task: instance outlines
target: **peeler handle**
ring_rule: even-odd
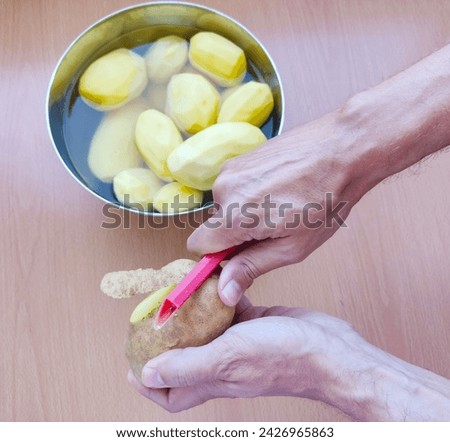
[[[219,266],[222,261],[233,254],[239,246],[233,246],[225,250],[205,255],[174,289],[164,301],[159,310],[156,322],[159,328],[168,320],[173,313],[181,307],[184,303],[203,283],[214,271]]]

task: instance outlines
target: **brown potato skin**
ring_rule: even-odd
[[[213,276],[206,281],[160,329],[155,329],[156,314],[134,325],[130,324],[126,349],[126,354],[132,370],[137,379],[141,379],[142,368],[149,360],[170,349],[200,346],[208,343],[223,333],[230,325],[234,316],[235,308],[224,305],[218,295],[217,287],[218,281],[217,277]]]
[[[197,262],[190,259],[179,259],[169,263],[160,269],[142,269],[112,272],[105,275],[101,282],[101,290],[110,297],[119,299],[132,297],[136,295],[143,295],[147,296],[160,288],[173,284],[177,284],[183,279],[186,274],[194,268]]]

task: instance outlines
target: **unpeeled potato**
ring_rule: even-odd
[[[234,315],[234,308],[224,305],[218,296],[217,287],[217,277],[212,277],[206,281],[166,323],[159,329],[155,327],[158,309],[152,314],[141,321],[130,325],[126,350],[126,355],[135,376],[140,380],[143,367],[149,360],[168,350],[179,348],[194,347],[207,344],[220,335],[229,327]]]

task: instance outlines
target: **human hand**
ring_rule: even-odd
[[[275,268],[301,261],[333,235],[358,200],[374,186],[389,176],[403,170],[450,144],[450,113],[448,105],[450,98],[450,44],[411,67],[371,89],[360,93],[351,98],[339,109],[304,126],[295,128],[269,141],[254,151],[226,162],[213,188],[214,199],[226,212],[219,212],[194,232],[188,240],[188,249],[201,255],[221,250],[253,239],[260,242],[233,257],[222,272],[219,283],[219,293],[224,303],[234,306],[256,277]],[[275,205],[270,211],[263,206],[267,194]],[[332,207],[327,207],[326,193],[332,194]],[[273,223],[265,222],[269,212]],[[300,225],[294,218],[302,215]],[[211,227],[221,221],[221,227]],[[289,227],[289,223],[298,227]]]
[[[151,360],[144,368],[142,375],[143,385],[135,379],[130,371],[129,378],[134,387],[142,394],[172,412],[179,411],[198,405],[210,399],[221,397],[247,397],[285,395],[295,395],[314,398],[320,394],[316,387],[327,383],[328,371],[320,360],[319,352],[323,350],[333,336],[358,336],[347,324],[337,319],[317,313],[308,312],[300,308],[274,307],[269,308],[252,306],[244,296],[238,305],[234,325],[221,336],[206,346],[169,351]]]
[[[339,387],[336,381],[350,356],[348,351],[352,347],[358,348],[365,341],[345,322],[327,315],[298,308],[276,307],[255,307],[243,296],[237,307],[234,325],[218,338],[205,346],[168,351],[148,362],[143,371],[141,384],[130,371],[129,380],[140,393],[169,411],[176,412],[190,408],[214,398],[225,397],[250,397],[283,395],[319,399],[332,404],[334,390]]]
[[[302,261],[330,237],[341,225],[353,206],[364,193],[358,173],[347,156],[346,148],[353,143],[352,134],[343,131],[335,112],[302,127],[290,131],[269,141],[258,149],[245,155],[227,161],[213,187],[214,200],[220,208],[218,212],[192,234],[188,241],[188,249],[201,255],[222,250],[249,240],[259,241],[232,258],[223,269],[219,283],[219,293],[223,302],[234,306],[256,277],[278,267]]]
[[[207,345],[168,351],[149,361],[142,372],[142,383],[129,371],[129,381],[139,393],[171,412],[178,412],[201,404],[211,399],[266,396],[294,396],[319,400],[336,407],[356,420],[446,420],[450,412],[450,381],[435,374],[407,363],[384,352],[365,341],[348,323],[328,315],[299,308],[275,307],[255,307],[243,296],[237,307],[235,324],[221,336]]]

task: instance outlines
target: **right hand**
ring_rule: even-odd
[[[269,141],[254,151],[227,161],[213,187],[214,200],[222,209],[195,231],[188,240],[188,248],[199,255],[220,251],[249,240],[259,241],[232,258],[223,269],[219,283],[219,293],[223,302],[228,305],[236,305],[245,291],[257,277],[276,268],[302,261],[336,232],[354,205],[364,193],[358,179],[357,172],[347,151],[354,141],[351,133],[345,131],[339,122],[338,111],[302,127],[296,128]],[[264,208],[268,197],[275,206],[272,210]],[[332,194],[332,207],[327,207],[326,193]],[[245,210],[252,214],[252,219],[246,216]],[[283,210],[283,205],[287,203],[291,205]]]

